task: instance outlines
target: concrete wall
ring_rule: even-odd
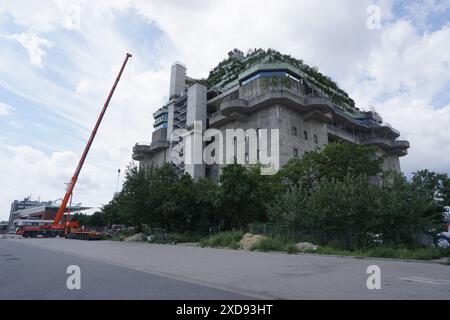
[[[151,168],[152,166],[155,167],[159,167],[163,165],[163,164],[167,162],[166,157],[167,159],[167,154],[169,149],[165,149],[160,151],[153,154],[150,158],[142,160],[139,165],[140,170],[147,170]]]
[[[152,133],[152,142],[155,143],[153,142],[163,141],[167,141],[167,128],[162,128],[157,130]]]
[[[188,127],[196,121],[201,121],[203,129],[207,128],[206,127],[207,107],[207,87],[201,84],[197,83],[188,88],[187,112],[186,124]]]
[[[188,88],[187,108],[186,125],[188,129],[196,122],[201,122],[202,126],[194,131],[191,133],[189,141],[191,142],[190,153],[191,163],[186,162],[185,167],[185,172],[191,175],[195,179],[205,178],[205,167],[201,164],[193,164],[202,161],[203,150],[204,144],[202,140],[202,134],[206,129],[207,107],[207,87],[201,84],[197,83]],[[186,157],[188,151],[186,149]],[[198,129],[199,132],[195,131]]]
[[[383,168],[385,170],[394,170],[400,172],[401,172],[401,169],[399,157],[396,155],[388,154],[384,153],[384,157]]]
[[[172,103],[168,105],[168,116],[167,135],[167,141],[170,141],[172,132],[173,132],[174,122],[174,104],[172,101]]]
[[[235,120],[218,128],[222,133],[225,139],[227,129],[236,129],[238,128],[246,130],[251,129],[279,129],[280,138],[279,141],[280,145],[279,150],[280,166],[285,165],[288,161],[294,157],[294,148],[298,150],[298,156],[302,157],[305,153],[319,149],[328,144],[328,133],[326,124],[315,120],[304,120],[301,114],[283,105],[275,104],[248,115],[247,121]],[[217,165],[210,168],[211,176],[214,180],[217,180],[223,165]],[[297,128],[297,135],[293,135],[293,127]],[[306,130],[308,137],[307,141],[304,136]],[[317,136],[317,143],[316,143],[313,136]],[[271,148],[269,145],[269,153],[271,153]],[[246,146],[246,152],[248,152],[248,146]],[[224,149],[226,145],[224,141]]]
[[[280,154],[281,166],[285,165],[288,161],[294,157],[294,148],[298,150],[299,157],[302,157],[305,153],[323,148],[324,146],[328,144],[328,135],[327,124],[313,119],[305,121],[300,113],[288,108],[280,108]],[[297,135],[294,135],[293,128],[296,127]],[[305,139],[305,131],[307,135],[307,139]],[[317,137],[317,144],[315,138],[315,137]]]
[[[172,66],[171,73],[170,88],[169,97],[171,97],[175,95],[180,95],[180,96],[184,95],[186,86],[186,68],[180,64],[177,63]]]

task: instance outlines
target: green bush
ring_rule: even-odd
[[[266,252],[271,251],[284,251],[284,250],[285,245],[284,244],[281,240],[272,238],[265,238],[255,244],[251,249],[253,251],[262,251]]]
[[[251,249],[253,251],[259,251],[266,252],[271,251],[286,252],[291,254],[298,253],[299,251],[295,245],[296,244],[291,243],[287,243],[282,240],[279,238],[266,237],[260,241],[255,244]]]
[[[223,248],[238,249],[239,247],[239,243],[245,233],[242,231],[229,231],[227,232],[222,232],[215,235],[209,238],[205,238],[200,241],[201,247],[206,247]]]

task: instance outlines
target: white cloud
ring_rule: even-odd
[[[65,183],[69,182],[78,161],[78,155],[71,151],[55,152],[48,156],[40,151],[28,146],[14,146],[2,144],[0,147],[0,179],[2,194],[0,198],[0,207],[2,211],[0,214],[0,220],[8,219],[8,209],[12,199],[21,199],[29,195],[35,197],[39,197],[43,200],[55,200],[64,196],[65,190]],[[100,167],[87,163],[81,176],[74,194],[74,202],[82,202],[86,205],[101,205],[103,201],[111,198],[114,191],[115,182],[114,175],[105,176],[104,170]],[[101,177],[100,182],[96,177]]]
[[[0,101],[0,117],[10,115],[11,113],[14,109],[12,106],[6,103]]]
[[[12,17],[17,25],[26,27],[33,32],[37,33],[53,31],[58,28],[71,28],[73,24],[68,24],[68,19],[74,14],[72,9],[87,1],[69,0],[61,1],[57,0],[37,1],[19,0],[12,1],[8,0],[0,0],[0,12],[2,11]]]
[[[438,108],[432,104],[433,97],[440,94],[450,83],[450,25],[445,25],[435,31],[421,34],[414,26],[411,21],[400,20],[388,25],[381,31],[379,45],[372,50],[368,60],[356,74],[351,86],[357,101],[364,106],[374,105],[386,121],[390,123],[401,132],[403,138],[408,139],[411,143],[409,155],[401,160],[406,174],[425,168],[439,171],[450,172],[449,158],[450,154],[450,133],[448,123],[450,123],[450,101],[445,102],[444,107]]]
[[[42,67],[42,61],[43,57],[47,54],[43,48],[50,48],[54,45],[51,42],[32,33],[23,33],[21,34],[13,34],[8,36],[8,38],[15,40],[21,44],[28,52],[30,63],[37,66]]]
[[[414,95],[428,97],[438,90],[450,80],[450,24],[434,32],[421,35],[409,21],[398,21],[387,27],[382,31],[379,45],[373,49],[366,64],[363,65],[359,73],[369,77],[369,80],[362,82],[363,86],[359,86],[356,91],[364,89],[364,93],[359,95],[367,97],[367,93],[372,98],[407,90],[417,90]]]
[[[419,28],[426,28],[430,23],[427,21],[430,16],[434,14],[442,14],[450,9],[450,0],[421,0],[419,1],[410,1],[410,3],[407,3],[405,7],[407,13]]]
[[[445,107],[438,109],[433,108],[429,100],[415,98],[409,93],[397,96],[380,105],[378,109],[387,120],[397,128],[400,128],[403,137],[411,142],[411,148],[409,151],[409,155],[402,159],[402,170],[408,175],[418,170],[427,168],[428,169],[440,172],[449,172],[450,142],[450,103]]]

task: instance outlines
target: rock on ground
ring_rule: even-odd
[[[240,248],[247,250],[251,250],[256,244],[264,239],[266,239],[267,238],[261,235],[255,235],[248,233],[246,234],[245,234],[239,244],[240,244]]]
[[[300,242],[302,243],[298,243],[295,245],[296,247],[299,251],[314,250],[314,251],[318,249],[318,246],[308,242]]]
[[[139,233],[124,239],[125,242],[137,242],[146,241],[147,238],[145,234],[141,233]]]

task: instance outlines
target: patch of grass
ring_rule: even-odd
[[[169,242],[184,243],[194,243],[199,242],[201,241],[203,237],[202,236],[198,234],[191,233],[185,232],[187,233],[179,233],[169,234],[168,237]]]
[[[366,257],[389,258],[397,259],[416,260],[429,260],[438,259],[444,257],[450,257],[450,250],[448,249],[435,248],[431,247],[427,248],[418,248],[396,247],[379,246],[371,248],[353,250],[347,250],[335,249],[331,247],[319,247],[316,251],[310,250],[305,251],[306,253],[339,255],[343,256]]]
[[[295,244],[289,244],[285,245],[285,252],[289,253],[290,254],[296,254],[300,252],[300,251],[296,246]]]
[[[354,253],[354,252],[347,250],[338,249],[331,247],[320,247],[320,246],[315,250],[309,249],[304,251],[304,253],[331,255],[350,256],[356,255]]]
[[[261,251],[265,252],[272,251],[284,251],[284,244],[281,240],[267,237],[256,243],[251,249],[253,251]]]
[[[186,233],[168,233],[153,235],[151,236],[150,240],[148,240],[149,243],[158,244],[166,244],[189,243],[193,243],[200,242],[202,238],[202,235],[189,232],[184,232]]]
[[[221,232],[212,236],[212,237],[205,238],[200,241],[201,247],[227,248],[234,249],[239,249],[239,243],[245,233],[241,231],[229,231],[227,232]]]
[[[253,246],[251,250],[254,251],[261,251],[265,252],[272,251],[286,252],[292,254],[298,253],[299,251],[295,245],[296,244],[290,243],[286,243],[280,239],[277,238],[267,237],[260,241],[254,246]]]

